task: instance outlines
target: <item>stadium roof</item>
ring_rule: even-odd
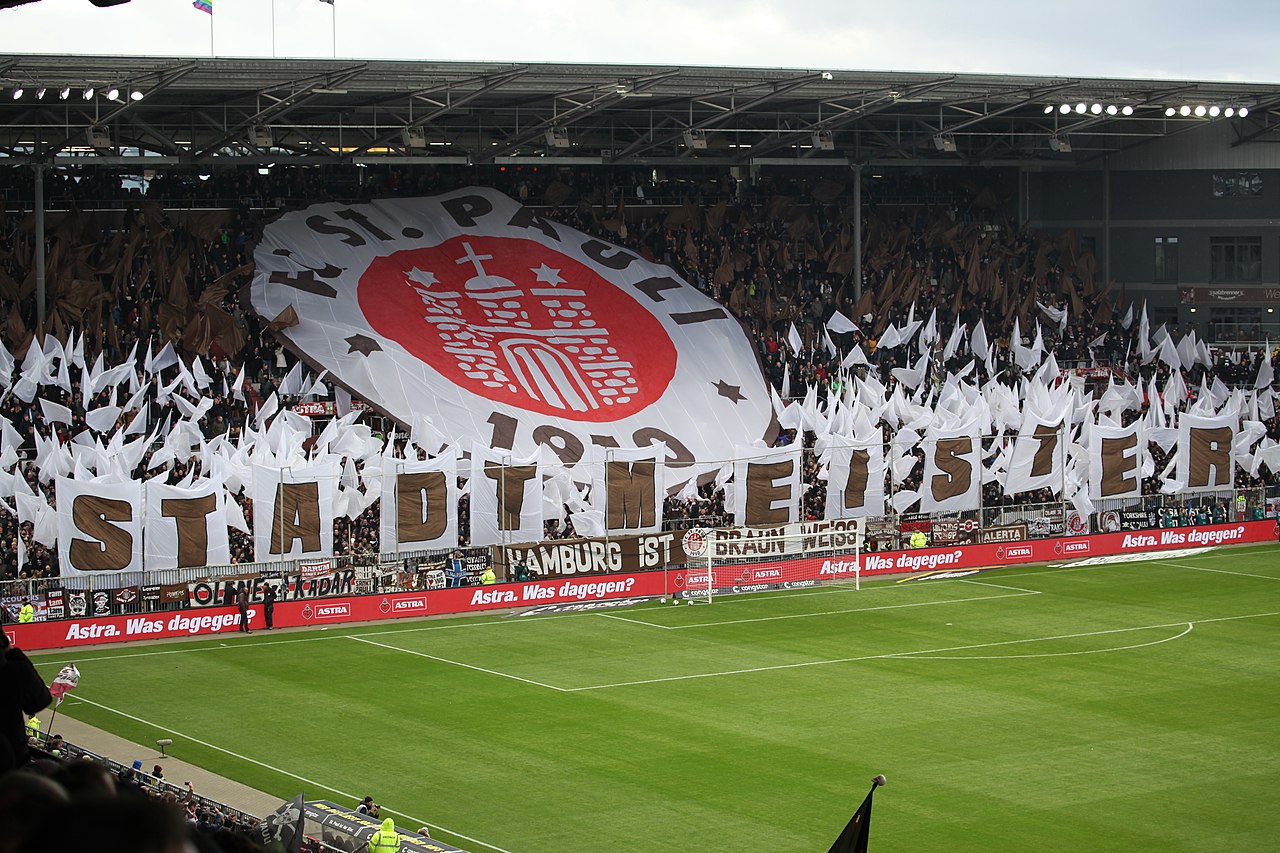
[[[1237,145],[1265,138],[1280,125],[1280,84],[791,69],[515,63],[0,55],[0,162],[60,162],[158,164],[404,162],[466,163],[669,164],[999,164],[1031,163],[1073,165],[1216,121],[1233,121]],[[1225,108],[1248,108],[1248,118],[1225,118]],[[105,97],[118,86],[118,101]]]

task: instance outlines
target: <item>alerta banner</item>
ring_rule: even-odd
[[[669,570],[410,592],[279,602],[274,608],[275,627],[323,626],[421,616],[470,613],[538,605],[666,595],[683,591],[689,573],[684,570]],[[893,574],[1061,561],[1084,557],[1275,541],[1274,519],[1229,524],[1173,528],[1003,543],[862,554],[862,575]],[[157,638],[173,638],[236,633],[239,614],[233,607],[206,607],[201,609],[97,618],[83,618],[5,626],[11,641],[26,651]],[[819,580],[852,576],[852,556],[728,565],[716,569],[716,585],[745,591],[758,585],[807,586]],[[249,606],[250,627],[255,631],[265,627],[260,605]]]

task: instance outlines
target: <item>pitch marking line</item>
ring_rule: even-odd
[[[975,649],[1094,636],[1225,621],[1280,616],[1280,611],[1235,616],[1211,618],[1170,623],[1069,634],[903,652],[868,655],[846,658],[773,665],[735,670],[667,677],[573,688],[564,688],[564,692],[580,692],[605,689],[736,675],[883,659],[893,659]]]
[[[651,622],[619,616],[615,614],[601,613],[596,613],[595,615],[611,619],[649,627],[658,628],[665,630],[672,630],[672,626],[663,625]]]
[[[666,626],[655,625],[654,627],[668,627],[672,630],[680,630],[728,625],[807,618],[840,614],[941,605],[992,600],[1042,594],[1037,591],[1024,591],[1015,593],[937,601],[919,602],[858,608],[851,608],[799,614],[793,614],[698,623],[684,625]]]
[[[348,636],[348,639],[374,646],[420,657],[443,663],[465,668],[487,674],[501,677],[560,692],[566,692],[563,688],[499,671],[485,668],[417,651],[376,642],[356,636]]]
[[[1012,655],[960,656],[952,655],[928,655],[921,653],[904,653],[896,657],[903,659],[930,660],[993,660],[1045,658],[1096,654],[1136,649],[1158,645],[1182,638],[1193,631],[1194,623],[1188,622],[1185,629],[1176,635],[1145,643],[1082,651]]]
[[[1164,563],[1166,565],[1198,571],[1261,579],[1276,581],[1280,580],[1280,576],[1270,576],[1250,573],[1240,572],[1187,565],[1179,563]]]
[[[324,784],[239,753],[221,747],[187,734],[86,698],[80,691],[76,691],[78,701],[167,733],[180,737],[185,740],[274,772],[328,792],[334,793],[351,800],[358,800],[359,796]],[[432,826],[444,833],[501,853],[512,853],[505,849],[449,829],[437,823],[388,809],[388,811],[407,819],[412,824]]]

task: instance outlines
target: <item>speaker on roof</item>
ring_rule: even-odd
[[[682,136],[686,147],[695,150],[705,150],[707,146],[706,130],[694,128],[683,132]]]

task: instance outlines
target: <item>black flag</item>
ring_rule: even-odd
[[[281,850],[285,853],[300,853],[304,837],[304,825],[305,811],[303,793],[284,803],[274,812],[263,819],[260,827],[264,843],[268,843],[279,841],[280,845],[271,849]]]
[[[876,788],[886,783],[883,776],[877,776],[873,781],[872,788],[847,825],[831,847],[828,853],[868,853],[873,794]]]

